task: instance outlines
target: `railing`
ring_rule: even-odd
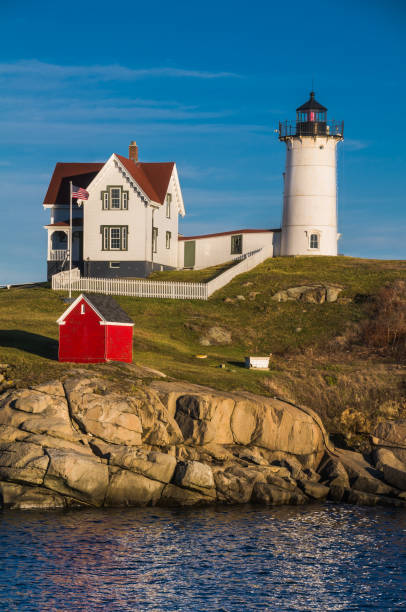
[[[207,283],[161,281],[137,279],[101,278],[80,278],[80,269],[74,268],[71,272],[71,287],[72,291],[84,292],[147,298],[188,299],[206,300],[216,291],[222,288],[238,275],[250,270],[268,258],[273,256],[273,245],[268,245],[260,249],[240,256],[238,263]],[[52,276],[52,289],[60,291],[69,289],[69,270]]]
[[[209,297],[216,291],[222,288],[238,275],[248,271],[252,269],[267,259],[273,256],[273,245],[271,244],[265,246],[249,255],[243,259],[238,263],[207,283],[207,295]]]
[[[342,138],[344,133],[344,121],[341,121],[330,120],[325,122],[311,121],[302,122],[296,121],[285,121],[279,123],[279,138],[282,139],[295,136],[330,136]]]
[[[62,261],[66,258],[67,254],[67,250],[65,249],[54,249],[56,250],[51,250],[49,253],[49,261]]]

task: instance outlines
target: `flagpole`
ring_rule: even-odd
[[[71,286],[71,282],[72,260],[72,181],[70,181],[70,220],[69,241],[69,298],[71,299],[72,295]]]

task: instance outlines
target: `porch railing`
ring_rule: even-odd
[[[63,261],[67,256],[67,250],[65,249],[54,249],[49,252],[49,261]]]

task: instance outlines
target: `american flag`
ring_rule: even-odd
[[[87,200],[89,196],[89,193],[84,189],[80,187],[73,185],[72,186],[72,196],[73,198],[77,198],[83,200]]]

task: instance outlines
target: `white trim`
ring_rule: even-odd
[[[133,189],[146,203],[150,203],[152,201],[141,188],[135,180],[130,174],[114,153],[112,156],[115,165]]]
[[[86,297],[82,292],[67,309],[56,322],[60,325],[66,318],[74,309],[80,301],[82,298],[89,305],[102,321],[105,321],[105,319],[97,309]]]
[[[128,323],[114,322],[104,321],[100,321],[99,324],[103,326],[107,326],[111,325],[116,326],[133,326],[136,324],[132,323]]]
[[[183,218],[186,214],[185,209],[179,179],[177,171],[176,163],[174,163],[174,165],[172,173],[173,178],[174,178],[175,185],[176,205],[177,203],[178,212]]]

